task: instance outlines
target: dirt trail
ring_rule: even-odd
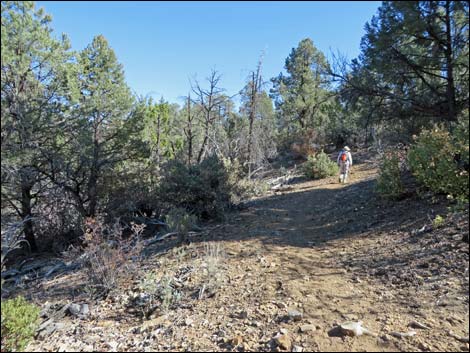
[[[134,328],[142,325],[114,300],[113,315],[121,317],[122,325],[114,325],[103,305],[96,307],[89,321],[73,322],[82,327],[70,348],[82,348],[83,343],[95,349],[106,349],[106,343],[83,341],[86,333],[100,328],[107,342],[117,340],[117,350],[205,350],[259,351],[281,350],[273,341],[273,336],[285,328],[293,346],[304,351],[441,351],[468,350],[469,321],[468,284],[468,243],[454,240],[455,236],[468,232],[468,221],[456,222],[440,231],[414,235],[414,231],[429,223],[429,216],[444,212],[445,205],[425,205],[417,198],[406,199],[397,203],[386,203],[376,198],[373,191],[377,170],[367,154],[357,154],[349,184],[341,185],[334,178],[296,183],[291,191],[257,200],[240,212],[233,214],[207,237],[195,241],[178,256],[173,253],[159,258],[157,265],[176,270],[192,266],[191,261],[209,244],[219,244],[225,252],[218,271],[223,275],[223,283],[214,297],[197,301],[192,294],[199,289],[196,276],[188,284],[182,302],[170,312],[157,319],[160,330],[150,336]],[[334,324],[359,320],[377,336],[343,337],[330,336]],[[285,319],[290,307],[304,314],[299,322]],[[405,333],[411,330],[417,331],[414,337],[396,338],[391,335],[393,331]],[[412,320],[428,325],[429,329],[407,327]],[[313,331],[301,333],[299,327],[306,324],[313,324]],[[45,349],[44,343],[35,343],[32,349]],[[153,268],[150,260],[145,267]]]

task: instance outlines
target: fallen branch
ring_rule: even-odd
[[[170,232],[163,235],[155,237],[155,238],[147,240],[144,244],[146,246],[154,244],[154,243],[162,241],[172,236],[178,235],[180,233],[178,232]],[[198,236],[202,234],[201,232],[197,232],[192,231],[188,232],[188,237],[193,237]]]

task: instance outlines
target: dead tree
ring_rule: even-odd
[[[209,89],[203,89],[200,85],[198,81],[195,81],[195,85],[191,85],[192,91],[196,94],[196,99],[191,102],[198,105],[202,112],[204,137],[197,158],[197,162],[200,163],[203,158],[206,151],[210,132],[218,116],[218,109],[225,100],[225,97],[221,94],[224,90],[219,87],[218,86],[221,76],[216,70],[212,70],[210,76],[206,79],[209,84]]]
[[[248,178],[251,179],[252,160],[253,138],[253,127],[254,121],[256,117],[257,101],[261,88],[262,83],[261,70],[262,60],[262,56],[261,56],[258,63],[256,71],[252,71],[250,80],[248,84],[249,94],[249,125],[248,148]]]
[[[187,154],[188,162],[188,166],[191,165],[191,160],[193,152],[193,142],[195,135],[194,137],[193,125],[194,115],[191,114],[191,99],[190,94],[189,92],[186,102],[187,105],[186,126],[183,130],[188,142],[188,150]]]

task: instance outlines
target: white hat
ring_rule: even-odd
[[[350,148],[348,146],[344,146],[344,150],[349,151],[350,151]]]

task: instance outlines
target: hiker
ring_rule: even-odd
[[[340,168],[339,182],[342,183],[346,183],[347,181],[350,168],[352,165],[352,157],[350,152],[350,148],[346,145],[340,152],[337,159],[337,163]]]

